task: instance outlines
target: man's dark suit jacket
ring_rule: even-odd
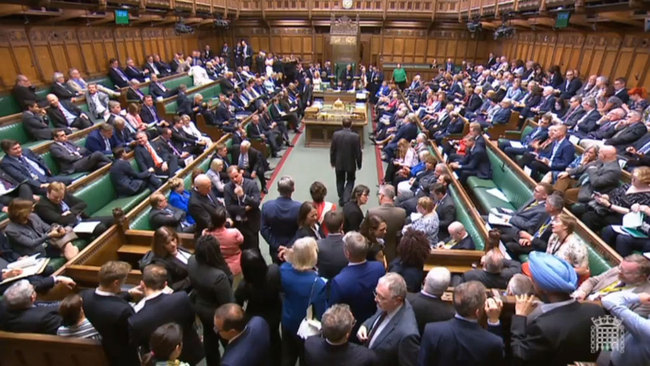
[[[114,84],[119,88],[123,88],[128,86],[129,84],[128,85],[129,80],[125,80],[114,68],[110,67],[109,70],[109,77]],[[127,74],[122,69],[118,67],[119,71],[120,69],[124,75],[128,78]]]
[[[416,365],[420,339],[418,328],[413,309],[409,302],[405,301],[403,305],[379,333],[375,334],[375,339],[370,349],[374,351],[377,355],[379,360],[379,365],[386,366],[412,366]],[[369,334],[383,311],[378,310],[373,316],[363,322]]]
[[[264,157],[260,151],[250,147],[248,153],[248,164],[249,168],[245,171],[249,173],[256,172],[258,176],[265,173],[267,163]],[[236,164],[239,162],[237,161],[234,163]]]
[[[179,91],[177,95],[177,114],[179,115],[186,114],[191,115],[193,114],[192,107],[192,102],[187,96],[185,93]]]
[[[34,115],[31,111],[25,111],[22,115],[23,126],[27,132],[30,137],[34,140],[52,140],[52,130],[49,125],[49,119],[45,119],[48,117]]]
[[[266,321],[262,318],[258,316],[253,316],[249,321],[244,331],[235,339],[226,346],[221,362],[221,366],[266,366],[270,365],[270,342],[269,327]]]
[[[144,93],[138,89],[136,89],[133,87],[129,87],[127,90],[126,96],[128,101],[137,101],[142,102],[144,99]]]
[[[130,366],[139,366],[140,364],[135,347],[129,345],[128,320],[134,313],[134,311],[127,301],[128,296],[126,293],[113,296],[104,296],[96,294],[94,289],[88,289],[80,293],[83,300],[83,307],[85,315],[102,337],[102,344],[106,355],[113,366],[123,365]]]
[[[330,150],[330,164],[338,171],[354,172],[362,167],[362,153],[360,145],[359,135],[349,129],[342,129],[337,131],[333,135]]]
[[[304,347],[305,364],[312,366],[335,366],[344,365],[367,366],[373,366],[377,364],[378,360],[374,352],[363,346],[348,342],[341,345],[333,345],[327,342],[322,336],[317,335],[308,338],[305,342]]]
[[[150,124],[157,120],[159,122],[163,120],[163,119],[159,117],[156,109],[155,106],[152,106],[153,112],[147,106],[143,105],[140,112],[140,116],[143,122],[147,124]]]
[[[593,324],[592,320],[605,314],[603,307],[594,304],[573,302],[569,304],[558,307],[540,315],[531,321],[521,315],[513,315],[511,326],[511,353],[516,364],[547,366],[557,366],[570,364],[577,360],[594,362],[599,353],[592,353],[590,347],[590,340],[591,328]]]
[[[513,214],[509,221],[510,224],[515,228],[526,231],[529,233],[533,233],[548,217],[545,208],[546,203],[544,201],[536,203],[537,202],[533,198]]]
[[[134,139],[134,134],[125,127],[121,131],[117,129],[114,129],[113,135],[109,141],[110,141],[111,146],[124,147],[128,151],[130,151],[130,144]]]
[[[329,282],[330,290],[329,304],[344,303],[349,305],[352,313],[357,321],[357,325],[354,329],[353,336],[356,336],[356,330],[360,326],[362,321],[373,315],[377,309],[373,293],[378,281],[385,273],[385,269],[382,263],[375,261],[368,261],[362,264],[348,266],[344,268]]]
[[[66,144],[69,148],[76,150],[80,155],[80,157],[72,153],[65,147],[55,141],[54,143],[50,145],[50,152],[53,159],[59,164],[60,170],[62,174],[71,174],[75,172],[74,163],[81,159],[90,154],[90,152],[86,148],[78,146],[68,141]]]
[[[500,108],[494,115],[492,119],[492,124],[506,124],[509,122],[512,110],[510,109],[512,108],[505,108],[507,109]]]
[[[486,151],[484,147],[475,144],[472,148],[459,162],[461,165],[459,171],[470,176],[476,176],[482,179],[491,179],[492,175],[491,165]]]
[[[575,149],[574,145],[570,142],[568,138],[564,138],[561,143],[555,155],[554,159],[550,163],[550,169],[554,171],[561,171],[565,169],[575,158]],[[551,158],[554,146],[558,142],[554,142],[548,150],[540,154],[540,157]]]
[[[343,249],[343,243],[342,239],[343,235],[340,233],[330,234],[328,236],[322,239],[318,240],[318,257],[317,266],[319,275],[329,280],[336,276],[340,271],[348,265],[348,260],[345,255]]]
[[[27,87],[15,85],[12,90],[12,95],[21,108],[26,108],[26,101],[34,101],[38,102],[39,106],[43,107],[48,104],[47,100],[41,97],[36,94],[36,88],[33,86]]]
[[[449,236],[447,228],[454,221],[456,221],[456,210],[455,205],[450,193],[448,192],[438,204],[437,202],[436,210],[439,220],[439,238],[443,239]]]
[[[407,299],[413,308],[420,334],[422,334],[427,323],[445,321],[454,317],[455,311],[452,305],[449,303],[442,301],[440,297],[431,295],[426,295],[421,292],[416,293],[407,293]]]
[[[58,328],[61,324],[62,319],[59,314],[57,305],[37,306],[33,306],[24,310],[9,310],[5,308],[5,303],[0,304],[0,329],[5,331],[22,333],[56,334]]]
[[[504,267],[500,273],[489,273],[482,269],[473,269],[464,273],[462,276],[462,282],[478,281],[484,284],[486,288],[505,289],[510,279],[514,274],[521,273],[521,263],[514,260],[504,260]]]
[[[563,117],[562,119],[564,124],[570,127],[574,127],[579,119],[583,117],[584,116],[586,112],[582,106],[578,106],[575,110],[567,111],[567,112]]]
[[[237,216],[242,219],[246,218],[245,225],[254,232],[259,232],[261,216],[260,209],[261,196],[260,191],[256,183],[252,180],[247,178],[243,178],[242,186],[244,193],[243,199],[241,201],[234,192],[235,185],[232,181],[226,184],[224,188],[224,199],[226,208],[231,218],[237,223]],[[246,211],[245,206],[251,206],[250,210]]]
[[[130,162],[122,159],[117,159],[112,165],[109,171],[110,176],[118,196],[131,196],[143,191],[146,187],[144,180],[148,178],[152,174],[148,171],[136,172],[131,166]]]
[[[418,359],[418,365],[422,366],[435,365],[447,365],[451,366],[462,365],[473,365],[480,366],[503,365],[504,359],[504,343],[502,338],[482,328],[478,323],[458,318],[454,318],[447,321],[428,324],[425,328],[422,338]]]
[[[615,146],[618,152],[624,152],[626,147],[643,137],[647,133],[647,129],[644,123],[641,121],[625,127],[617,132],[609,139],[605,140],[605,144]]]
[[[568,87],[565,79],[559,88],[560,92],[560,98],[568,100],[569,99],[576,94],[577,91],[581,88],[582,84],[581,80],[577,79],[578,78],[574,78],[569,82]]]
[[[67,84],[61,84],[57,82],[56,82],[52,84],[52,93],[54,94],[60,99],[68,100],[76,96],[76,92],[67,86]]]
[[[594,110],[587,112],[577,121],[576,120],[578,131],[584,134],[587,134],[597,129],[597,121],[601,119],[602,116],[600,114],[595,108]]]
[[[151,227],[155,230],[163,226],[171,227],[178,230],[180,223],[186,218],[186,213],[182,210],[173,206],[168,205],[166,209],[167,210],[152,208],[149,213],[149,220]]]
[[[134,152],[136,161],[141,171],[145,171],[150,168],[155,168],[155,164],[153,159],[151,155],[148,150],[144,146],[140,145],[136,145]],[[157,144],[153,142],[149,142],[152,148],[160,158],[163,162],[167,162],[172,158],[165,149],[163,149]]]
[[[540,114],[548,112],[552,110],[555,104],[556,98],[551,95],[546,97],[542,97],[542,98],[539,105],[538,104]]]
[[[61,110],[57,108],[51,107],[47,109],[47,114],[51,122],[55,128],[68,128],[69,124]],[[65,100],[60,100],[59,104],[69,112],[78,118],[83,111],[79,107]]]
[[[99,151],[105,154],[111,154],[112,151],[107,150],[105,144],[103,136],[100,134],[100,130],[96,129],[88,134],[88,137],[86,138],[85,147],[91,152]],[[109,143],[111,150],[118,146],[114,146],[110,138]]]
[[[363,213],[360,207],[356,203],[352,201],[347,201],[343,207],[344,223],[344,232],[353,231],[359,231],[360,225],[364,218]]]
[[[195,233],[200,234],[202,230],[211,226],[211,217],[209,213],[215,210],[217,206],[223,206],[212,193],[208,193],[209,198],[200,194],[195,190],[192,189],[188,206],[188,212],[195,220],[196,224]]]
[[[170,322],[174,322],[180,325],[183,330],[183,348],[179,359],[192,365],[197,364],[204,356],[204,350],[198,335],[193,327],[195,319],[195,312],[193,308],[188,295],[184,292],[178,292],[171,294],[161,294],[153,298],[146,301],[144,306],[140,311],[133,315],[128,320],[131,346],[143,346],[148,349],[150,335],[160,326]]]
[[[71,214],[63,216],[63,212],[60,204],[55,204],[46,197],[42,197],[36,204],[34,210],[37,215],[45,222],[50,225],[56,223],[63,226],[75,226],[77,215],[83,212],[87,205],[85,202],[71,194],[65,194],[64,201],[69,207]]]
[[[165,87],[162,83],[158,82],[159,83],[150,83],[150,88],[149,90],[154,99],[156,99],[159,97],[166,98],[171,96],[174,94],[173,91]],[[162,85],[165,89],[161,88]]]
[[[223,93],[229,95],[233,93],[235,87],[233,83],[230,80],[226,78],[222,78],[220,82],[221,88]]]
[[[41,182],[32,178],[29,169],[19,160],[8,155],[5,155],[0,162],[0,168],[10,176],[17,182],[26,182],[33,188],[38,191],[40,191]],[[22,155],[26,158],[36,162],[39,167],[44,170],[45,175],[49,176],[53,175],[41,156],[26,148],[22,148]]]
[[[623,88],[615,92],[614,96],[618,97],[624,103],[628,103],[629,101],[629,96],[628,92],[626,88]]]
[[[469,234],[459,242],[452,246],[451,249],[466,250],[475,250],[475,244],[472,238]]]
[[[143,71],[136,67],[132,66],[127,66],[124,70],[127,76],[131,79],[136,79],[140,81],[140,82],[144,82],[144,78],[145,76],[143,72]]]
[[[276,251],[280,245],[286,246],[290,246],[298,228],[297,220],[301,203],[286,197],[281,197],[264,203],[261,212],[261,233],[263,237],[272,249]]]

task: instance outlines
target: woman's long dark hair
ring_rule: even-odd
[[[263,288],[266,283],[266,276],[268,269],[268,267],[260,252],[252,249],[247,249],[242,252],[240,261],[243,277],[246,283],[255,288]]]
[[[359,232],[371,243],[376,243],[377,239],[375,235],[375,232],[380,225],[384,220],[377,215],[370,215],[364,219],[361,224]]]
[[[223,270],[229,278],[232,278],[232,274],[221,252],[218,240],[213,235],[203,235],[196,240],[195,251],[195,257],[198,263]]]
[[[397,248],[397,250],[403,264],[409,266],[422,268],[426,259],[430,251],[430,246],[426,235],[422,232],[409,227],[404,234]]]
[[[180,344],[182,348],[183,333],[182,329],[177,323],[168,323],[160,326],[152,333],[149,342],[150,353],[146,354],[143,358],[142,363],[143,366],[151,366],[155,365],[157,361],[169,361],[170,356]]]

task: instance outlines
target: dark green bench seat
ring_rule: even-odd
[[[461,222],[464,226],[467,232],[472,238],[475,244],[477,250],[484,250],[484,241],[479,232],[476,226],[476,222],[472,218],[468,210],[469,208],[459,199],[458,194],[454,186],[449,185],[450,194],[453,199],[456,210],[456,221]]]
[[[10,92],[10,93],[0,96],[0,117],[16,114],[22,112],[22,107],[18,103]],[[51,88],[47,88],[36,90],[36,95],[43,98],[43,99],[51,92]]]
[[[218,97],[221,93],[221,86],[217,81],[209,86],[203,89],[197,91],[197,89],[202,87],[193,88],[187,91],[187,98],[191,101],[193,101],[194,96],[197,92],[201,94],[204,98],[205,102]],[[175,98],[171,101],[164,104],[165,113],[170,114],[177,114],[177,103]]]
[[[58,258],[52,258],[49,263],[49,266],[52,266],[55,271],[66,263],[66,259],[64,257],[60,257]],[[79,249],[79,251],[83,250],[90,242],[86,239],[83,239],[79,238],[74,240],[73,240],[72,244]]]
[[[86,212],[92,217],[107,216],[112,216],[112,210],[119,207],[128,212],[149,195],[152,192],[148,189],[134,196],[122,197],[118,197],[109,175],[107,174],[75,192],[74,195],[78,198],[86,202],[87,206]],[[131,166],[138,172],[136,160],[131,160]]]

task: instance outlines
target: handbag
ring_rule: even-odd
[[[63,237],[57,238],[51,238],[48,240],[49,244],[57,248],[61,249],[68,243],[78,238],[78,237],[75,232],[74,232],[70,226],[69,226],[64,227],[64,228],[66,232]]]
[[[311,336],[318,335],[321,329],[321,322],[314,318],[313,308],[313,304],[311,302],[314,290],[314,287],[319,277],[317,275],[313,282],[309,298],[308,307],[306,311],[306,316],[301,322],[298,329],[297,334],[300,338],[304,340]]]

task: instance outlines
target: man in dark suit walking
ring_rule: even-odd
[[[456,313],[454,318],[444,322],[426,324],[418,357],[418,365],[422,366],[435,365],[502,365],[504,360],[504,343],[500,336],[499,317],[502,304],[500,300],[486,299],[486,287],[479,282],[474,281],[458,285],[454,290],[454,306]],[[484,329],[477,323],[485,307],[488,318],[488,330]]]
[[[171,294],[163,293],[163,289],[167,286],[167,270],[162,266],[151,264],[144,268],[140,285],[143,289],[144,299],[134,307],[136,313],[128,319],[130,340],[131,346],[136,347],[140,346],[148,350],[150,336],[158,326],[171,322],[175,322],[183,328],[183,346],[179,359],[192,365],[199,363],[204,357],[204,351],[199,337],[194,328],[195,313],[187,292],[181,291]]]
[[[340,271],[348,265],[348,260],[344,253],[343,232],[343,223],[344,219],[343,214],[339,211],[328,211],[324,217],[323,223],[328,232],[328,236],[318,241],[318,257],[317,266],[319,275],[329,280],[336,276]]]
[[[210,178],[204,174],[199,174],[195,179],[188,206],[188,213],[194,218],[196,223],[195,232],[196,237],[200,236],[203,230],[211,226],[212,222],[211,217],[211,212],[215,212],[218,206],[225,207],[212,192],[212,184]]]
[[[110,159],[100,151],[90,152],[85,148],[76,145],[68,141],[68,137],[63,129],[55,129],[52,134],[53,138],[55,142],[51,145],[50,150],[53,159],[58,163],[63,174],[71,174],[79,172],[86,172],[98,169],[110,163]]]
[[[418,331],[422,334],[427,323],[449,320],[453,317],[455,312],[452,305],[443,301],[441,297],[448,287],[451,279],[451,275],[448,269],[444,267],[435,267],[429,271],[425,279],[422,289],[419,293],[411,293],[407,294],[407,300],[412,305],[418,326]]]
[[[239,305],[232,303],[222,305],[215,311],[214,322],[214,329],[218,332],[220,337],[228,343],[225,349],[221,362],[221,366],[255,366],[269,364],[270,346],[269,326],[263,317],[253,316],[248,321],[244,311]]]
[[[102,265],[98,275],[99,285],[96,289],[88,289],[80,293],[83,300],[83,307],[85,315],[102,337],[102,345],[111,365],[140,366],[136,349],[129,344],[128,325],[128,320],[135,312],[127,301],[132,301],[134,297],[142,297],[139,287],[132,288],[128,293],[121,290],[131,269],[131,265],[125,262],[117,261],[110,261]]]
[[[245,172],[245,177],[253,179],[258,178],[261,185],[261,192],[266,194],[267,193],[265,172],[268,166],[268,163],[261,152],[251,147],[250,141],[245,140],[241,142],[239,149],[239,153],[236,164],[238,166]]]
[[[259,252],[259,242],[260,220],[261,216],[259,207],[261,201],[260,192],[255,182],[248,178],[244,178],[242,170],[237,166],[230,166],[227,171],[231,181],[224,186],[224,198],[226,209],[235,223],[235,227],[241,232],[244,237],[244,249],[255,249]]]
[[[376,355],[370,350],[362,346],[348,342],[349,337],[352,333],[355,323],[355,319],[348,305],[344,304],[335,304],[328,309],[322,316],[321,327],[322,336],[313,336],[308,338],[305,342],[305,364],[312,366],[350,365],[361,366],[374,366],[377,362]]]
[[[378,309],[375,315],[365,320],[357,333],[358,339],[366,344],[368,348],[376,352],[381,366],[408,366],[416,364],[420,338],[414,313],[410,303],[406,301],[407,288],[404,280],[399,274],[390,272],[379,279],[375,292],[375,299]]]
[[[283,176],[278,180],[277,187],[279,195],[277,199],[265,202],[261,210],[261,233],[266,242],[269,244],[269,253],[274,263],[281,263],[281,259],[278,256],[278,252],[286,248],[291,246],[293,237],[298,229],[297,220],[301,203],[292,199],[291,197],[294,190],[295,184],[292,178],[288,176]]]
[[[350,118],[344,118],[342,123],[343,129],[337,131],[333,134],[330,149],[330,162],[332,167],[335,168],[336,177],[337,191],[339,198],[339,206],[343,207],[346,202],[349,201],[352,190],[354,186],[356,170],[361,169],[362,163],[362,154],[359,136],[357,133],[351,130],[352,123]]]

